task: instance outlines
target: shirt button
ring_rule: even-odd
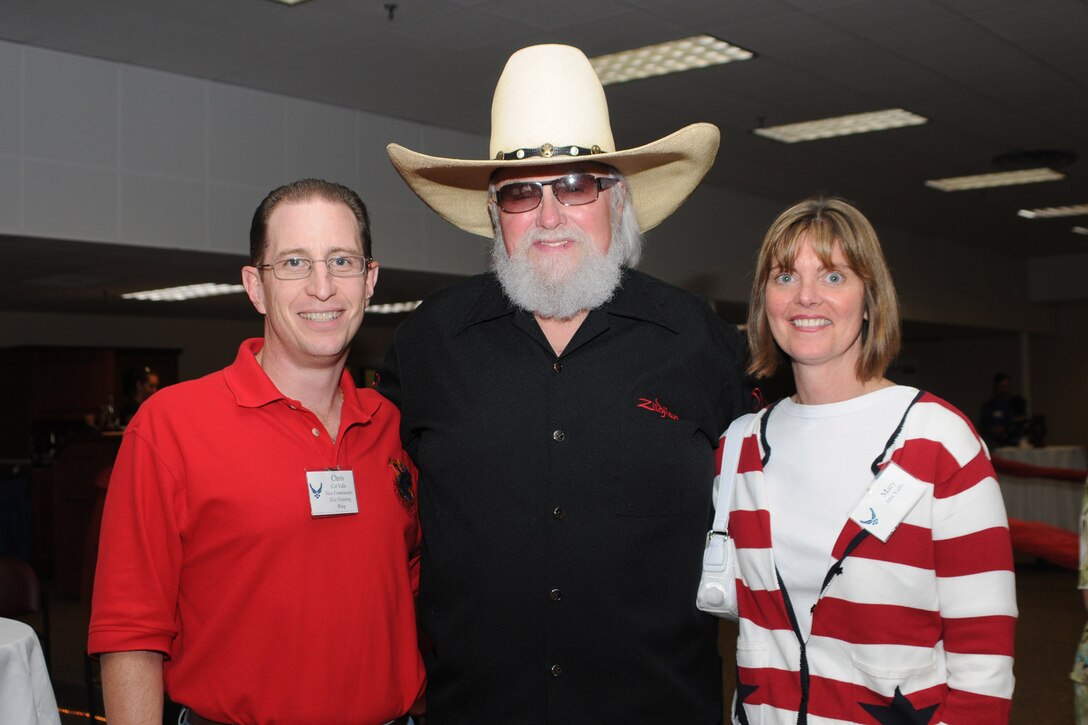
[[[552,515],[554,519],[560,520],[564,518],[565,512],[563,508],[558,506],[553,509]]]
[[[550,668],[550,672],[553,677],[557,677],[561,676],[562,672],[562,667],[557,664],[553,664]]]
[[[553,433],[553,440],[558,441],[556,442],[561,442],[565,440],[565,433],[561,430],[555,430]]]
[[[552,589],[549,593],[549,599],[552,601],[560,601],[562,597],[561,590],[557,589]]]
[[[320,436],[320,432],[318,428],[314,427],[311,431],[312,433],[315,437],[319,437]]]
[[[288,407],[292,410],[297,410],[297,408],[295,405],[291,404],[289,404]]]
[[[563,368],[563,366],[561,362],[557,361],[553,363],[553,368],[554,372],[559,373]]]

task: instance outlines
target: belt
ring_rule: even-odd
[[[189,709],[188,712],[188,725],[229,725],[229,724],[211,720],[200,715]],[[410,720],[408,714],[392,721],[387,725],[406,725]]]
[[[189,725],[229,725],[229,724],[209,719],[202,716],[190,709],[188,712],[188,721]]]

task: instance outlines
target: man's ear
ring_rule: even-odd
[[[366,274],[366,304],[368,305],[374,293],[378,278],[379,268],[380,266],[378,262],[372,260],[369,264],[368,270]]]
[[[251,302],[260,314],[266,314],[266,309],[264,297],[264,289],[260,270],[253,266],[248,265],[243,267],[241,273],[242,279],[242,283]]]
[[[612,186],[612,194],[620,193],[620,200],[613,210],[613,214],[618,218],[620,217],[628,200],[627,187],[625,181]]]

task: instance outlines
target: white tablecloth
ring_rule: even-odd
[[[1079,533],[1081,506],[1085,488],[1073,481],[1015,476],[999,472],[998,479],[1005,501],[1008,517],[1029,521],[1036,521]],[[1050,446],[1042,448],[1001,447],[991,451],[991,456],[1043,467],[1056,467],[1081,470],[1086,470],[1086,450],[1080,446]]]
[[[992,456],[1043,467],[1056,467],[1082,470],[1086,469],[1086,452],[1084,446],[1064,445],[1063,446],[1029,447],[1024,448],[1016,447],[1002,447],[991,450]]]
[[[0,723],[7,725],[60,725],[59,712],[41,648],[34,631],[29,625],[15,620],[0,618]]]

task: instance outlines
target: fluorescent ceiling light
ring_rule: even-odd
[[[416,301],[390,303],[371,305],[366,308],[366,313],[383,314],[392,314],[408,312],[412,311],[421,304],[422,300],[414,300]]]
[[[1070,206],[1054,207],[1031,209],[1022,209],[1017,212],[1019,216],[1030,219],[1042,219],[1084,215],[1088,214],[1088,204],[1081,204]]]
[[[1024,184],[1060,180],[1066,177],[1062,174],[1047,168],[1038,168],[1016,171],[991,173],[959,177],[954,177],[925,181],[926,186],[948,192]]]
[[[613,84],[690,70],[752,58],[753,53],[708,35],[699,35],[658,44],[596,57],[589,59],[603,85]]]
[[[1077,234],[1084,235],[1088,236],[1088,227],[1078,226],[1072,228],[1072,232]]]
[[[181,301],[191,299],[241,293],[245,291],[243,286],[238,284],[202,283],[197,284],[144,291],[123,294],[122,299],[130,299],[161,302],[166,301]]]
[[[754,129],[753,132],[757,135],[785,143],[794,143],[891,129],[928,123],[927,118],[902,109],[887,109],[885,110],[855,114],[804,122]]]
[[[273,0],[271,1],[286,5],[291,6],[297,5],[307,1],[308,0]]]

